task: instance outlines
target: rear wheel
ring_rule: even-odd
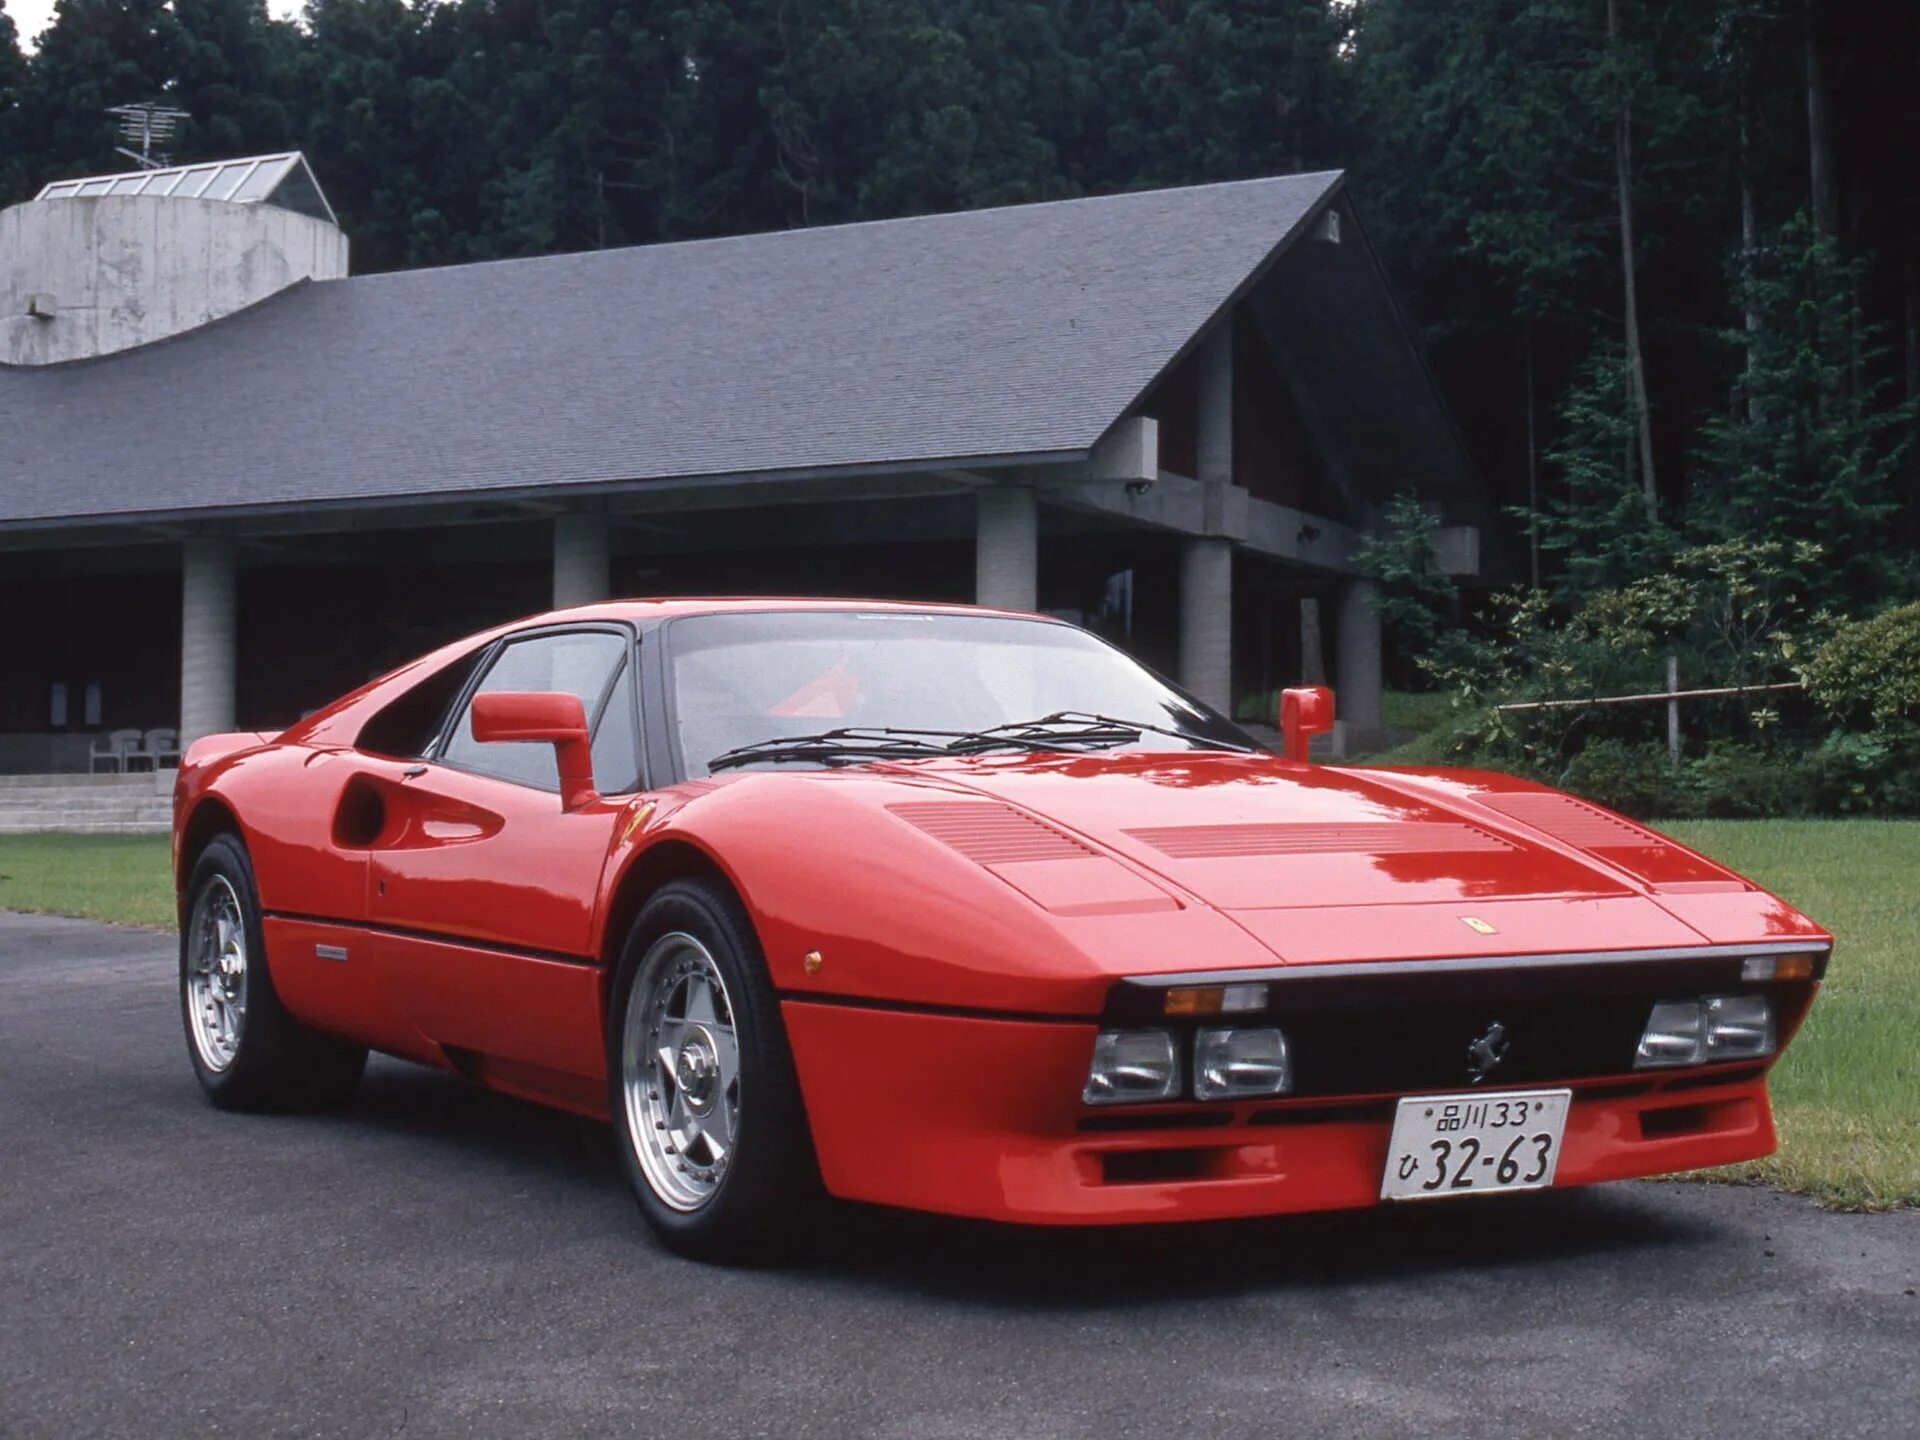
[[[180,996],[189,1054],[198,1079],[215,1106],[230,1109],[295,1109],[338,1103],[350,1096],[366,1063],[367,1049],[326,1037],[300,1024],[280,1004],[268,963],[253,872],[245,848],[234,835],[217,836],[196,862],[190,880],[188,917],[180,938]]]
[[[820,1194],[818,1180],[790,1053],[756,937],[738,902],[723,886],[708,880],[681,880],[664,887],[643,909],[625,943],[615,982],[609,1029],[610,1102],[625,1167],[646,1220],[671,1249],[705,1259],[761,1259],[791,1247],[797,1223]]]

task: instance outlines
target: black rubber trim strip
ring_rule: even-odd
[[[1822,978],[1831,946],[1825,941],[1789,940],[1776,943],[1689,946],[1641,950],[1591,951],[1373,961],[1286,964],[1243,969],[1124,976],[1123,986],[1145,990],[1158,990],[1173,986],[1220,985],[1247,982],[1304,982],[1313,980],[1367,978],[1411,974],[1427,975],[1450,972],[1495,973],[1545,968],[1647,964],[1678,961],[1736,959],[1758,956],[1805,953],[1817,956],[1814,979]]]
[[[780,1002],[810,1003],[838,1007],[940,1017],[1054,1024],[1099,1024],[1099,1015],[1024,1011],[900,1001],[819,992],[782,990],[775,993]]]
[[[450,933],[279,910],[262,910],[263,918],[306,924],[313,924],[489,952],[513,957],[600,968],[601,962],[597,957],[502,944]]]

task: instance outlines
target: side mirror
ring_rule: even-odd
[[[477,694],[472,701],[470,720],[474,740],[484,743],[509,742],[550,742],[554,748],[564,810],[578,810],[597,798],[592,777],[590,738],[582,704],[577,695],[561,692],[493,692]]]
[[[1287,688],[1281,692],[1279,721],[1283,736],[1283,755],[1290,760],[1306,764],[1309,758],[1310,743],[1313,736],[1331,730],[1334,723],[1334,698],[1332,690],[1325,686]]]

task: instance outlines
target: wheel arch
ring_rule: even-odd
[[[649,899],[668,883],[685,878],[709,878],[722,885],[739,901],[752,922],[752,911],[738,885],[708,849],[681,836],[667,836],[653,842],[632,859],[621,872],[608,897],[599,949],[603,967],[603,1002],[610,1002],[613,979],[628,932]]]
[[[182,909],[181,919],[183,923],[187,889],[194,867],[209,844],[220,834],[231,834],[244,846],[245,835],[235,812],[225,800],[214,794],[199,799],[179,829],[175,855],[176,904]]]

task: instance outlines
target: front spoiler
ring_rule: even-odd
[[[1367,1206],[1377,1203],[1396,1096],[1327,1097],[1248,1104],[1130,1107],[1092,1113],[1078,1099],[1096,1028],[1095,1023],[993,1019],[862,1008],[789,999],[782,1006],[827,1189],[845,1198],[986,1219],[1045,1224],[1126,1223],[1234,1218]],[[1763,1065],[1749,1064],[1576,1080],[1555,1188],[1725,1164],[1770,1155],[1776,1142]]]

